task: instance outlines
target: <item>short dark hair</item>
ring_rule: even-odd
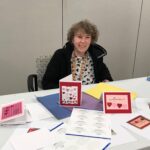
[[[67,36],[67,40],[70,42],[72,42],[74,36],[78,31],[82,31],[86,33],[87,34],[91,35],[92,41],[92,43],[97,42],[99,34],[98,30],[96,25],[93,24],[87,20],[83,20],[81,21],[76,23],[72,25],[72,26],[69,30]]]

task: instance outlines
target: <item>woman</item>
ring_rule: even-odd
[[[68,32],[67,37],[68,42],[65,45],[62,49],[58,49],[54,54],[48,65],[45,73],[43,79],[42,83],[43,89],[47,89],[58,88],[59,86],[59,80],[72,73],[73,79],[74,81],[78,80],[82,81],[82,84],[89,84],[101,82],[111,81],[113,80],[107,67],[103,62],[103,58],[107,53],[105,49],[96,43],[98,39],[98,32],[97,27],[88,21],[87,20],[83,20],[73,25]]]

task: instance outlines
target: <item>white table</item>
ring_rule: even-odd
[[[147,81],[145,76],[140,78],[137,78],[125,80],[115,81],[108,83],[119,87],[121,87],[128,90],[137,92],[137,96],[139,97],[146,98],[150,98],[150,81]],[[51,94],[58,92],[58,89],[53,89],[55,90],[49,90],[34,92],[22,93],[7,95],[0,96],[0,104],[7,103],[5,102],[10,102],[14,100],[21,99],[23,98],[25,103],[28,103],[33,102],[36,100],[35,96],[43,96]],[[141,149],[147,147],[149,147],[147,150],[150,149],[150,145],[150,141],[141,137],[140,136],[133,133],[130,133],[138,139],[138,141],[130,143],[125,144],[111,148],[113,150],[134,150]],[[4,145],[11,135],[15,129],[17,127],[6,127],[0,126],[0,148]],[[83,87],[83,90],[88,88],[95,85],[88,85]]]

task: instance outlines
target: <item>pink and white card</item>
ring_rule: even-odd
[[[10,120],[24,115],[24,106],[22,101],[20,99],[19,101],[15,101],[10,103],[4,104],[0,106],[0,122],[2,122]]]
[[[59,85],[60,93],[59,97],[60,101],[60,105],[67,106],[80,106],[81,104],[81,99],[82,101],[81,94],[82,82],[80,81],[72,81],[70,77],[72,77],[72,75],[70,75],[65,78],[60,80]]]
[[[105,113],[131,113],[131,93],[129,92],[104,92],[103,95],[103,105]]]

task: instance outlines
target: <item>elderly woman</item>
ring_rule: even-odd
[[[111,81],[113,80],[109,71],[107,67],[103,62],[103,58],[107,53],[105,49],[96,43],[98,39],[98,31],[96,26],[88,21],[87,20],[83,20],[73,25],[69,30],[67,35],[67,39],[68,41],[63,48],[56,50],[48,65],[42,81],[42,83],[43,89],[47,89],[58,88],[59,86],[59,80],[72,73],[73,80],[77,81],[78,80],[82,81],[82,84],[89,84],[101,82]]]

